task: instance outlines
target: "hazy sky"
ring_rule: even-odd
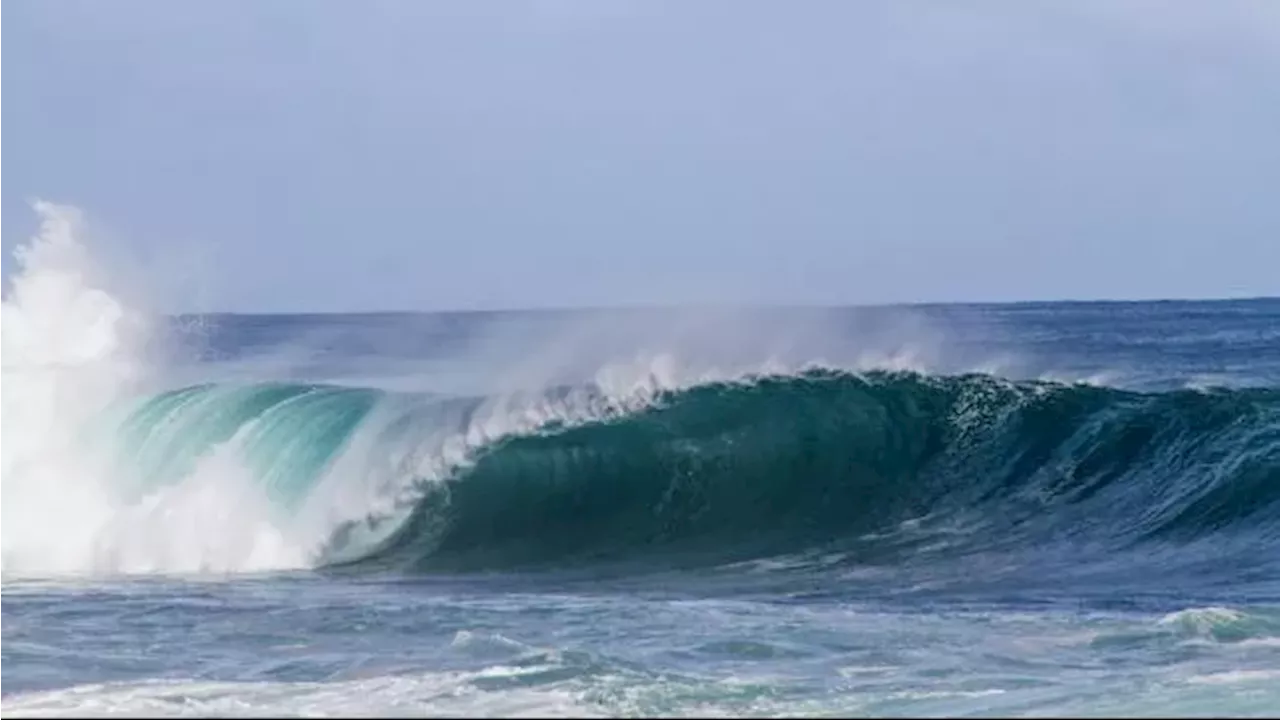
[[[711,1],[196,1],[6,0],[3,4],[3,90],[9,154],[3,156],[3,238],[6,253],[35,226],[30,197],[78,205],[104,234],[99,252],[136,261],[173,309],[259,311],[470,308],[647,303],[812,303],[1280,295],[1280,2],[1181,1]]]

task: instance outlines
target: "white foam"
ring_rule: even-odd
[[[91,568],[124,573],[167,573],[202,574],[305,568],[310,559],[307,549],[272,517],[271,504],[245,468],[235,439],[218,447],[201,460],[194,472],[179,483],[160,488],[133,504],[118,505],[98,536]]]
[[[483,693],[472,683],[482,675],[475,673],[443,672],[412,675],[397,675],[327,683],[305,682],[283,683],[255,682],[148,681],[114,684],[91,684],[60,690],[6,696],[4,703],[5,715],[37,717],[133,716],[198,717],[335,716],[583,717],[603,714],[578,700],[578,693],[556,688],[511,688],[499,693]],[[528,668],[494,668],[484,670],[484,676],[515,675],[529,672]]]
[[[1233,670],[1194,676],[1187,678],[1186,683],[1194,685],[1222,685],[1248,683],[1265,681],[1269,683],[1273,683],[1280,679],[1280,670]]]
[[[1166,614],[1157,622],[1163,626],[1173,627],[1188,633],[1199,636],[1209,635],[1216,629],[1223,625],[1240,621],[1247,617],[1243,612],[1228,607],[1210,606],[1201,608],[1190,608]]]
[[[3,363],[0,492],[3,520],[0,530],[0,564],[6,574],[39,575],[128,572],[220,572],[297,566],[301,555],[271,523],[265,505],[239,461],[234,444],[221,448],[202,460],[186,482],[171,484],[139,500],[124,494],[110,459],[112,449],[87,434],[88,424],[115,402],[154,387],[162,368],[155,359],[156,325],[148,314],[123,303],[100,272],[82,241],[85,226],[76,209],[39,201],[34,206],[41,219],[40,232],[14,254],[20,267],[2,304]]]
[[[142,369],[136,361],[147,327],[144,317],[119,304],[102,286],[84,249],[77,240],[83,222],[75,209],[39,202],[34,205],[42,220],[38,235],[14,254],[21,270],[13,276],[10,294],[3,300],[1,325],[3,378],[0,382],[0,444],[3,521],[0,531],[0,564],[6,571],[79,569],[94,538],[111,517],[110,500],[100,464],[77,437],[85,422],[138,384]]]

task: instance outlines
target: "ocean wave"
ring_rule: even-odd
[[[897,547],[890,531],[919,517],[974,526],[964,543],[1046,542],[1064,537],[1120,545],[1156,539],[1191,539],[1217,532],[1274,531],[1280,504],[1280,394],[1273,390],[1185,391],[1151,394],[1047,383],[1015,383],[985,376],[935,377],[909,373],[851,373],[815,370],[797,375],[760,377],[747,382],[714,383],[662,394],[642,410],[609,419],[509,436],[477,449],[473,458],[424,492],[411,517],[378,554],[428,568],[471,568],[620,557],[646,553],[698,553],[719,561],[776,555],[843,540],[871,540],[866,552]],[[910,552],[934,546],[937,538],[916,534]]]
[[[201,482],[211,458],[233,451],[239,484],[253,486],[255,525],[276,528],[276,543],[305,546],[296,565],[354,564],[427,570],[466,570],[652,557],[719,563],[774,556],[843,543],[856,549],[849,557],[884,563],[911,554],[1067,541],[1120,548],[1143,542],[1192,540],[1216,533],[1275,535],[1280,514],[1280,393],[1273,388],[1139,393],[1094,386],[1010,381],[983,375],[954,376],[815,369],[661,390],[624,402],[592,386],[562,388],[523,398],[450,398],[318,385],[197,386],[163,393],[114,409],[95,424],[96,443],[111,446],[117,503],[161,516],[174,511],[156,498],[183,497],[185,484],[226,481],[229,472]],[[234,506],[223,522],[204,526],[223,545],[239,528]],[[217,512],[204,494],[185,513]],[[132,549],[137,554],[157,538],[144,536]]]
[[[1004,379],[988,374],[930,374],[899,356],[878,358],[879,369],[738,363],[729,371],[695,373],[665,354],[650,362],[601,366],[591,381],[481,396],[459,396],[321,383],[209,382],[156,391],[165,373],[148,317],[130,309],[100,283],[77,236],[78,214],[42,203],[42,232],[16,256],[22,266],[4,303],[3,567],[6,573],[221,572],[341,566],[463,570],[655,558],[664,563],[730,563],[813,551],[870,563],[966,551],[1076,543],[1106,550],[1219,536],[1272,544],[1280,533],[1280,387],[1251,387],[1134,391],[1097,384]]]

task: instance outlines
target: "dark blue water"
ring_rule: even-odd
[[[1267,715],[1280,703],[1280,299],[1214,302],[1080,303],[828,309],[718,309],[311,316],[211,316],[167,318],[140,343],[121,344],[71,368],[5,361],[3,704],[7,713],[570,715],[964,715]]]

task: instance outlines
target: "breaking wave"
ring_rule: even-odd
[[[146,325],[93,282],[75,238],[77,218],[63,209],[42,205],[43,232],[18,258],[23,267],[4,303],[3,557],[5,572],[192,572],[342,566],[464,570],[674,556],[717,562],[764,557],[846,542],[867,555],[926,551],[894,540],[893,529],[912,522],[960,529],[958,547],[1075,542],[1114,548],[1232,534],[1272,543],[1280,531],[1280,389],[1264,387],[1137,392],[1099,386],[901,371],[855,372],[829,368],[749,374],[676,385],[653,381],[621,391],[590,383],[496,397],[461,397],[312,383],[208,383],[176,388],[151,388],[139,344]]]

